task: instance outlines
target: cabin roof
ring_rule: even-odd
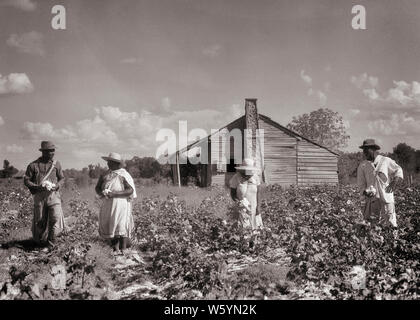
[[[293,137],[307,141],[326,150],[335,155],[338,156],[340,155],[336,152],[309,139],[304,137],[297,133],[281,125],[269,117],[262,114],[258,114],[259,118],[268,123],[272,125],[278,129]],[[223,129],[230,126],[235,122],[245,117],[245,114],[226,125],[204,138],[196,141],[170,155],[167,159],[174,157],[178,153],[182,153],[189,150],[193,147],[198,145],[203,142],[207,140],[219,132]]]
[[[260,119],[261,118],[270,124],[279,129],[292,136],[298,137],[322,148],[327,150],[335,155],[339,156],[339,154],[337,152],[333,151],[332,150],[309,139],[304,137],[297,133],[281,125],[273,120],[269,117],[262,114],[259,114]]]
[[[15,177],[13,178],[23,177],[25,175],[25,171],[24,170],[20,170],[11,177]]]

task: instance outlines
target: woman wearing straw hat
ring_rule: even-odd
[[[253,232],[263,227],[263,225],[258,205],[259,201],[259,193],[261,182],[258,174],[260,170],[255,165],[253,159],[247,158],[243,161],[242,165],[236,168],[237,173],[231,178],[229,184],[230,186],[232,199],[236,201],[238,214],[238,223],[245,228],[250,228]]]
[[[124,253],[133,230],[134,222],[132,215],[132,205],[131,200],[137,197],[134,182],[130,174],[123,168],[123,161],[121,155],[113,152],[106,157],[102,157],[107,163],[109,170],[103,175],[99,179],[95,189],[97,193],[103,200],[99,216],[99,233],[101,237],[111,240],[111,245],[116,253],[120,250]]]

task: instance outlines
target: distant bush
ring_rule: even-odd
[[[134,157],[130,160],[125,161],[124,168],[136,179],[140,179],[142,185],[168,184],[171,179],[171,170],[169,165],[162,165],[155,159],[151,157],[146,157],[142,158]],[[108,170],[106,167],[102,167],[98,164],[94,165],[91,164],[81,170],[73,169],[67,169],[63,171],[66,178],[74,179],[74,181],[78,187],[86,187],[91,185],[94,179],[97,179]]]
[[[4,160],[3,169],[4,170],[0,170],[0,178],[9,178],[18,173],[18,169],[17,169],[11,165],[10,166],[10,162],[8,160]]]

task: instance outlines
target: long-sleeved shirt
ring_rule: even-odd
[[[368,187],[373,186],[377,191],[375,197],[382,199],[386,203],[394,203],[394,192],[388,193],[385,190],[389,183],[397,177],[403,178],[403,170],[395,161],[390,158],[378,154],[373,162],[367,161],[363,161],[359,166],[357,172],[357,182],[361,195]]]
[[[42,180],[48,172],[53,164],[53,160],[46,162],[43,161],[42,158],[38,158],[38,159],[30,163],[27,168],[24,178],[24,184],[31,192],[33,195],[39,191],[39,186]],[[52,182],[56,184],[64,181],[64,175],[60,164],[57,160],[55,166],[47,180]]]

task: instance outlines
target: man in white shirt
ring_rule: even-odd
[[[374,224],[378,223],[383,226],[390,225],[397,228],[396,215],[394,201],[394,191],[403,180],[403,170],[395,161],[390,158],[380,155],[378,151],[381,148],[376,144],[374,139],[366,139],[360,147],[363,151],[366,160],[359,165],[357,172],[357,180],[361,196],[363,217],[368,221]]]

